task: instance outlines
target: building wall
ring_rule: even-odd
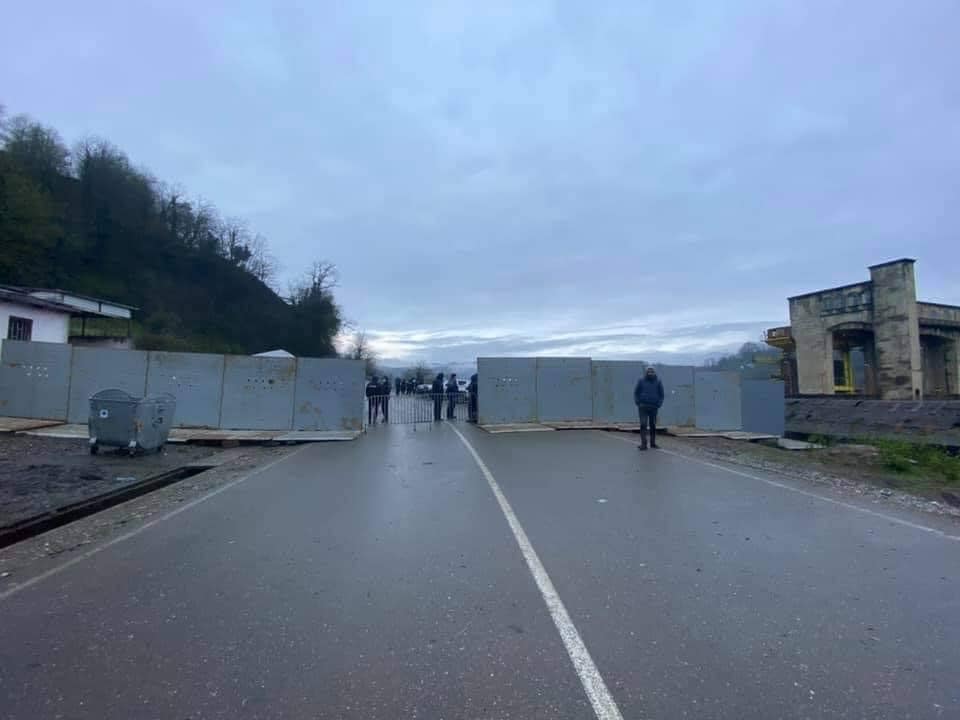
[[[70,317],[67,313],[61,313],[16,303],[0,302],[0,339],[6,339],[10,316],[33,319],[32,336],[32,341],[39,342],[67,343]]]
[[[884,438],[903,441],[960,447],[960,429],[957,425],[957,418],[960,413],[960,400],[927,400],[923,402],[910,402],[855,398],[838,396],[833,398],[790,398],[785,401],[785,429],[787,435],[822,435],[856,440]]]
[[[899,400],[921,398],[923,391],[922,364],[919,333],[919,324],[913,260],[902,260],[869,268],[873,285],[873,324],[877,380],[882,399]]]
[[[921,322],[927,322],[931,324],[943,323],[960,327],[960,307],[929,303],[919,302],[917,304],[918,314]]]
[[[870,308],[872,300],[872,287],[870,282],[866,282],[797,297],[790,299],[791,332],[796,346],[797,378],[799,394],[834,394],[833,371],[833,338],[831,328],[841,324],[853,322],[870,323],[872,319]]]

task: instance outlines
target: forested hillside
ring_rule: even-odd
[[[0,120],[0,284],[60,288],[136,306],[135,340],[138,348],[250,353],[281,347],[299,355],[334,355],[333,338],[342,323],[331,290],[329,265],[318,263],[304,274],[304,283],[282,299],[268,284],[275,269],[264,240],[238,220],[225,219],[209,204],[185,199],[181,191],[168,187],[134,164],[115,145],[100,139],[83,140],[69,150],[56,131],[22,116]]]

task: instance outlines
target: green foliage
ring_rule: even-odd
[[[902,441],[878,440],[874,442],[879,451],[882,464],[892,471],[931,481],[940,481],[942,485],[960,483],[960,458],[937,446],[917,444]]]
[[[763,344],[749,342],[743,344],[736,354],[710,359],[704,363],[704,367],[714,370],[723,371],[737,371],[743,373],[745,377],[768,378],[779,372],[778,364],[782,356],[781,351]]]
[[[3,124],[0,154],[0,283],[40,287],[56,287],[136,306],[134,336],[138,348],[248,353],[283,347],[298,355],[322,356],[335,354],[333,340],[342,322],[332,292],[335,269],[327,263],[315,264],[312,280],[288,301],[267,286],[276,266],[261,235],[252,234],[241,221],[221,218],[211,205],[186,200],[180,192],[167,188],[133,165],[123,152],[105,140],[87,139],[69,151],[54,131],[19,115]]]

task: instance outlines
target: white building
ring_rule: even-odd
[[[56,290],[0,286],[0,340],[5,339],[101,346],[130,349],[132,307],[64,291]]]

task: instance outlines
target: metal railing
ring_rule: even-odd
[[[463,392],[435,394],[428,393],[410,394],[375,395],[366,397],[365,426],[380,424],[405,424],[434,422],[446,420],[467,421],[475,421],[475,413],[471,413],[470,394]]]

